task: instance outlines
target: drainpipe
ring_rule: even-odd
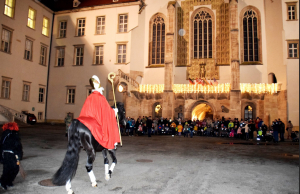
[[[55,13],[53,13],[52,22],[51,32],[50,43],[49,55],[48,64],[47,80],[46,92],[45,107],[45,122],[47,122],[47,111],[48,99],[48,95],[49,81],[50,65],[51,57],[52,45],[53,29],[54,19]]]

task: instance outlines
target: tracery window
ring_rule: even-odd
[[[152,38],[151,49],[151,55],[150,53],[151,59],[151,64],[164,64],[165,60],[165,22],[163,17],[159,16],[157,16],[157,17],[153,19],[152,28],[152,34],[151,40]]]
[[[260,30],[259,25],[259,20],[258,13],[252,9],[248,9],[243,15],[242,21],[243,45],[244,54],[243,55],[243,61],[246,62],[256,62],[260,61],[260,55],[259,48],[260,50],[259,39]]]
[[[212,30],[213,26],[213,22],[212,17],[207,11],[203,10],[200,10],[193,18],[193,47],[194,59],[208,58],[212,58],[213,51],[212,53],[213,44],[212,46],[213,40],[213,32]]]

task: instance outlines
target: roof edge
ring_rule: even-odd
[[[96,10],[110,8],[121,7],[126,6],[139,5],[141,4],[140,1],[134,1],[136,2],[120,3],[116,4],[112,4],[96,6],[85,7],[70,9],[68,10],[56,11],[55,14],[61,14],[77,12],[86,11]]]

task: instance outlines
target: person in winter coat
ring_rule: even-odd
[[[261,128],[263,136],[265,137],[268,129],[268,127],[263,121],[261,127]]]
[[[172,137],[174,137],[175,133],[175,130],[176,126],[175,122],[172,122],[170,126],[171,128],[172,133]]]
[[[65,137],[68,137],[68,129],[72,121],[72,117],[70,112],[68,113],[67,114],[67,115],[64,120],[64,121],[66,125],[66,130]]]
[[[186,122],[184,126],[184,130],[183,131],[184,137],[187,136],[188,138],[189,124]]]
[[[247,120],[245,123],[245,139],[248,140],[249,138],[249,128]]]
[[[279,124],[277,120],[276,118],[272,125],[273,131],[274,142],[277,143],[278,143],[278,138]]]
[[[289,119],[289,121],[287,125],[288,135],[287,139],[292,139],[291,136],[292,131],[293,127],[293,125]]]
[[[279,126],[280,140],[282,143],[284,140],[285,126],[285,125],[279,118]]]
[[[178,130],[178,134],[180,137],[183,129],[183,127],[180,121],[178,127],[177,125]]]
[[[13,122],[11,123],[7,123],[3,125],[3,132],[1,138],[0,153],[1,151],[0,160],[2,164],[3,162],[3,168],[2,175],[0,179],[0,185],[3,189],[7,190],[7,187],[11,187],[13,186],[13,182],[15,178],[19,171],[19,165],[20,165],[19,161],[22,160],[23,154],[22,146],[18,131],[19,131],[19,127],[18,127],[17,123]]]

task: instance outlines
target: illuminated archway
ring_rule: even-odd
[[[203,103],[198,105],[193,109],[192,114],[192,120],[198,120],[196,119],[201,120],[202,120],[208,117],[212,117],[213,114],[213,110],[212,109],[208,104]],[[210,118],[212,119],[214,118]]]

